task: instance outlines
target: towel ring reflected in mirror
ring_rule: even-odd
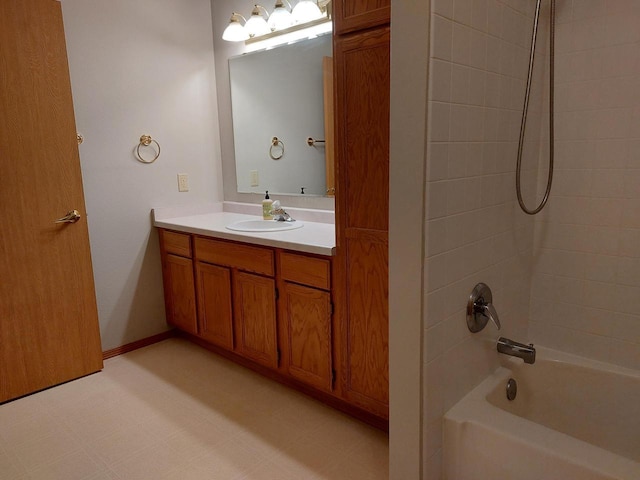
[[[274,160],[278,160],[282,158],[285,152],[285,146],[283,142],[276,137],[273,137],[271,143],[269,150],[269,154],[270,158]]]
[[[161,149],[159,143],[149,135],[145,135],[140,136],[140,141],[136,149],[136,155],[138,160],[143,163],[153,163],[159,157]],[[140,149],[143,146],[147,147],[151,145],[151,143],[155,143],[156,147],[157,147],[157,151],[153,159],[149,160],[144,159],[141,154]]]

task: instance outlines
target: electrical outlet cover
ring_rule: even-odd
[[[182,173],[184,174],[178,174],[178,191],[181,192],[188,192],[189,190],[188,174]]]

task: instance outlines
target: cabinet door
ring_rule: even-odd
[[[373,27],[389,23],[390,19],[390,8],[391,0],[338,0],[333,2],[333,15],[335,23],[335,27],[334,31],[337,36],[346,33]]]
[[[389,171],[390,71],[390,32],[387,27],[335,40],[335,49],[337,98],[336,115],[336,146],[338,173],[338,191],[336,213],[339,226],[388,232]]]
[[[243,272],[234,272],[233,278],[234,294],[236,352],[263,365],[277,369],[278,361],[276,318],[275,280]]]
[[[348,398],[357,404],[383,417],[388,416],[388,289],[388,245],[385,236],[381,235],[379,239],[369,238],[347,238],[348,261],[346,271],[346,281],[348,285],[347,306],[344,323],[345,347],[345,382],[344,389]]]
[[[329,292],[285,282],[283,298],[283,324],[286,331],[287,345],[285,362],[289,375],[312,386],[331,391],[333,386],[332,361],[332,351],[331,302]]]
[[[167,317],[168,322],[180,329],[193,334],[197,334],[197,321],[196,308],[195,289],[192,260],[174,255],[166,253],[164,263],[164,276],[165,298]]]
[[[233,334],[231,280],[231,270],[227,268],[198,262],[196,272],[198,292],[199,336],[205,340],[233,351]]]
[[[342,391],[347,400],[382,417],[388,417],[388,209],[389,161],[389,90],[390,84],[389,61],[389,29],[385,27],[339,38],[335,41],[336,81],[337,91],[336,124],[338,179],[336,210],[338,241],[337,257],[336,298],[340,305],[341,319],[341,343],[340,370],[342,374]]]

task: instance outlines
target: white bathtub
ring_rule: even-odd
[[[527,365],[517,358],[506,357],[503,366],[460,401],[444,417],[444,476],[446,480],[480,480],[496,478],[526,480],[551,480],[640,479],[640,373],[543,348],[537,348],[536,364]],[[506,397],[506,384],[509,377],[517,380],[518,390],[516,399],[510,402]]]

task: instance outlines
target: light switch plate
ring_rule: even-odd
[[[181,192],[188,192],[189,190],[188,174],[184,173],[182,173],[177,175],[178,179],[178,191]]]
[[[250,170],[250,186],[259,186],[259,182],[258,171],[256,170]]]

